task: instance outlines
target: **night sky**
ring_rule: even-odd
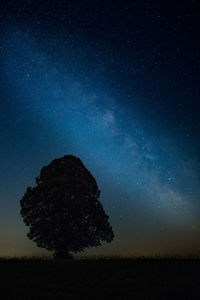
[[[115,233],[115,240],[111,243],[86,250],[85,254],[122,255],[200,255],[200,126],[199,117],[200,39],[200,1],[121,1],[117,5],[116,1],[7,1],[0,3],[0,216],[0,256],[27,255],[45,255],[50,253],[38,247],[25,236],[28,231],[20,215],[20,201],[28,186],[35,186],[35,179],[43,166],[47,165],[54,159],[69,154],[78,156],[96,179],[101,193],[100,199]]]

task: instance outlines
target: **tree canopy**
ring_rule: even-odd
[[[54,252],[54,257],[63,258],[70,257],[70,252],[78,252],[83,251],[86,247],[99,246],[103,241],[110,242],[114,239],[113,231],[101,203],[98,199],[100,194],[96,181],[81,161],[80,159],[72,155],[66,155],[58,159],[54,159],[49,165],[42,168],[39,175],[36,179],[36,187],[28,187],[23,197],[20,201],[21,207],[20,213],[25,223],[30,229],[27,235],[30,239],[37,243],[37,246],[47,249]]]

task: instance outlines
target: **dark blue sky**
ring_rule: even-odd
[[[112,1],[107,2],[69,1],[22,1],[20,6],[16,1],[1,2],[0,19],[1,23],[0,48],[1,57],[0,74],[1,103],[0,118],[0,149],[1,169],[0,180],[1,184],[0,195],[0,255],[26,255],[46,253],[34,245],[26,236],[27,230],[19,214],[19,203],[28,185],[33,186],[41,168],[53,160],[67,154],[73,154],[80,158],[96,179],[101,193],[101,201],[108,215],[116,237],[114,243],[86,251],[86,253],[131,255],[176,254],[198,254],[200,250],[200,221],[199,128],[199,86],[198,81],[200,77],[199,8],[197,1],[173,2],[173,4],[149,1],[122,2],[118,4]]]

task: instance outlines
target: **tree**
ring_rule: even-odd
[[[40,176],[36,177],[36,187],[28,187],[23,197],[20,202],[21,206],[21,215],[25,223],[30,229],[27,235],[30,239],[37,243],[37,246],[47,249],[54,252],[54,257],[61,258],[71,258],[70,252],[79,252],[88,247],[101,245],[101,241],[111,242],[114,237],[112,228],[108,221],[108,217],[105,213],[103,208],[99,200],[100,193],[95,179],[82,163],[80,159],[72,155],[66,155],[58,159],[54,159],[49,165],[42,168],[40,172]]]

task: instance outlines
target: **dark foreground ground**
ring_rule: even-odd
[[[67,262],[39,259],[30,259],[26,260],[20,259],[0,259],[0,273],[1,299],[63,299],[71,300],[92,299],[124,299],[137,299],[141,300],[145,299],[156,299],[185,300],[200,299],[200,259],[100,259],[76,260]]]

